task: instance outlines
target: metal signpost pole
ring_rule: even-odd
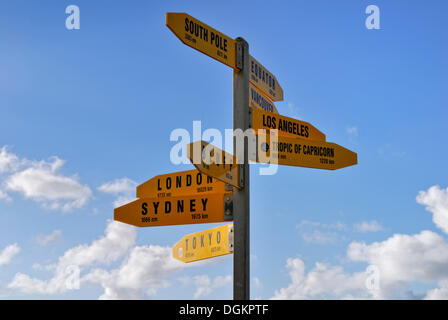
[[[249,170],[248,143],[248,139],[244,138],[244,153],[243,164],[240,165],[240,180],[244,186],[241,190],[234,188],[233,196],[234,224],[234,268],[233,272],[234,280],[234,300],[250,300],[250,248],[249,237],[250,223]],[[233,124],[234,130],[241,129],[244,133],[249,127],[250,119],[249,96],[249,45],[243,38],[237,38],[237,66],[241,71],[234,71],[233,78],[234,89]],[[237,155],[236,144],[234,138],[234,155]]]

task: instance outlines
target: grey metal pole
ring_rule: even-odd
[[[235,189],[233,193],[233,201],[234,215],[233,219],[234,229],[234,268],[233,272],[234,282],[234,300],[250,300],[250,245],[249,241],[250,221],[250,203],[248,141],[244,138],[244,163],[240,167],[240,175],[243,175],[243,179],[244,186],[242,190]],[[244,133],[249,127],[250,120],[249,95],[249,45],[243,38],[237,38],[237,63],[240,69],[239,72],[234,71],[233,80],[234,89],[233,124],[234,129],[241,129]],[[236,155],[236,145],[234,139],[234,155]]]

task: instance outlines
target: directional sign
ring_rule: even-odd
[[[297,166],[333,170],[338,169],[357,164],[357,154],[343,147],[333,143],[315,141],[284,137],[272,137],[268,135],[257,134],[257,162],[269,163],[276,163],[282,165]]]
[[[233,253],[233,224],[229,224],[203,231],[190,234],[185,236],[173,246],[173,257],[186,263],[200,260],[219,256]]]
[[[203,194],[205,195],[183,196],[164,198],[143,198],[114,209],[114,220],[140,227],[162,226],[191,224],[223,222],[232,220],[233,207],[232,194]]]
[[[229,66],[236,69],[236,41],[225,35],[202,22],[192,17],[185,13],[166,13],[166,25],[183,43]]]
[[[266,111],[271,112],[278,114],[278,110],[276,109],[275,104],[251,83],[249,83],[249,105],[254,108],[259,108]]]
[[[198,141],[191,143],[187,146],[187,156],[196,168],[203,173],[207,175],[215,178],[240,189],[242,185],[240,181],[240,171],[237,158],[236,157],[204,141]]]
[[[252,108],[252,123],[253,129],[257,130],[262,129],[266,130],[272,129],[276,129],[279,136],[304,139],[306,140],[325,141],[326,139],[325,134],[324,134],[313,126],[307,122],[302,121],[265,111],[258,108]]]
[[[160,175],[154,177],[137,187],[137,198],[164,197],[169,197],[187,195],[191,195],[207,193],[224,193],[227,191],[231,192],[231,188],[226,191],[226,186],[223,182],[206,175],[197,170],[187,170],[189,171],[184,171]]]
[[[249,77],[249,81],[262,91],[273,101],[283,101],[283,90],[277,80],[275,76],[264,67],[254,58],[250,55],[250,64],[249,68],[250,72]]]

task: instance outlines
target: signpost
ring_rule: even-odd
[[[240,178],[240,166],[238,165],[238,161],[236,157],[204,141],[197,141],[193,143],[190,143],[187,147],[187,156],[197,169],[204,174],[215,178],[239,189],[243,188]]]
[[[114,220],[139,227],[148,227],[207,223],[224,222],[232,220],[233,209],[232,194],[215,193],[211,194],[204,194],[192,196],[181,196],[165,198],[147,198],[139,199],[114,209]]]
[[[225,193],[226,191],[231,192],[231,188],[227,188],[226,184],[210,176],[203,174],[197,170],[187,170],[189,171],[184,171],[160,175],[155,176],[146,182],[138,186],[136,192],[138,198],[163,197],[170,197],[208,193]]]
[[[299,139],[286,137],[275,137],[279,140],[275,142],[270,141],[270,135],[257,134],[257,162],[261,162],[265,163],[274,161],[278,161],[277,164],[283,165],[305,167],[332,170],[339,169],[357,164],[357,154],[345,148],[334,143]]]
[[[203,231],[190,234],[185,236],[173,246],[173,257],[181,261],[186,263],[210,258],[233,253],[233,223]]]
[[[275,129],[280,137],[285,137],[298,138],[306,140],[325,141],[326,139],[325,134],[324,134],[309,123],[269,112],[267,112],[257,108],[252,108],[252,125],[255,130],[263,129],[266,130]]]
[[[233,289],[234,300],[250,300],[250,180],[248,140],[243,138],[244,144],[243,162],[240,174],[240,179],[244,184],[244,188],[235,190],[233,194],[234,196],[234,263],[233,274],[234,278]],[[249,45],[243,38],[237,38],[237,60],[242,69],[238,72],[234,72],[233,77],[233,129],[245,132],[250,128],[249,88],[250,61],[249,58]],[[237,155],[237,145],[235,137],[234,140],[234,155]]]
[[[283,90],[277,80],[275,76],[270,72],[254,58],[250,55],[249,62],[249,70],[250,74],[249,81],[253,84],[263,92],[273,101],[283,101]]]
[[[225,64],[234,69],[237,69],[235,54],[235,40],[229,37],[200,21],[185,13],[166,13],[166,25],[183,43]]]
[[[250,99],[249,102],[251,107],[255,108],[259,108],[263,110],[277,114],[278,114],[278,111],[273,102],[267,97],[258,89],[253,85],[249,83],[250,96],[249,94]]]
[[[114,220],[140,227],[179,225],[233,221],[233,223],[184,236],[173,248],[173,256],[184,263],[234,253],[233,274],[233,292],[235,300],[250,300],[250,179],[249,160],[266,163],[334,170],[357,164],[357,154],[334,143],[326,142],[326,135],[307,122],[279,115],[273,101],[283,101],[283,90],[274,75],[249,54],[249,44],[242,38],[233,39],[185,13],[166,13],[166,25],[183,43],[233,68],[233,109],[234,149],[232,155],[203,141],[197,141],[188,145],[187,151],[188,157],[197,169],[155,176],[137,187],[137,200],[114,209]],[[244,134],[255,132],[250,138],[256,137],[256,147],[249,152],[249,138],[245,139]],[[237,145],[242,145],[237,134],[242,134],[243,152],[237,152]],[[271,129],[277,132],[274,137]]]

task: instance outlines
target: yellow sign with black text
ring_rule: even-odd
[[[258,108],[252,108],[252,125],[254,130],[264,129],[265,130],[277,130],[279,136],[298,138],[306,140],[325,141],[327,136],[307,122],[301,121],[296,119],[265,111]]]
[[[185,13],[166,13],[166,25],[183,43],[235,69],[236,69],[236,41],[198,20]]]
[[[183,196],[164,198],[147,198],[139,199],[114,209],[114,220],[139,227],[146,227],[176,225],[207,223],[224,222],[232,220],[231,211],[227,214],[226,208],[230,206],[232,197],[231,194],[220,194],[212,193],[208,194],[189,196]]]
[[[187,146],[187,156],[194,166],[201,172],[240,189],[242,187],[239,180],[240,174],[240,168],[236,157],[202,140],[191,143]]]
[[[343,168],[357,164],[357,155],[356,153],[334,143],[299,139],[279,136],[273,137],[269,135],[257,134],[257,162],[266,163],[276,163],[282,165],[305,167],[332,170]]]
[[[283,101],[283,90],[277,80],[275,76],[270,72],[254,58],[250,55],[249,76],[249,81],[268,96],[272,101]]]
[[[249,83],[249,105],[254,108],[258,108],[263,110],[277,114],[279,113],[273,101],[272,101],[267,97],[258,89],[250,82]]]
[[[173,256],[174,258],[186,263],[210,258],[233,253],[233,224],[229,224],[221,226],[215,228],[186,235],[173,246]]]
[[[137,198],[144,198],[159,197],[157,198],[210,193],[223,193],[227,192],[225,183],[216,179],[206,175],[195,169],[196,170],[191,170],[158,175],[145,182],[137,187]]]

